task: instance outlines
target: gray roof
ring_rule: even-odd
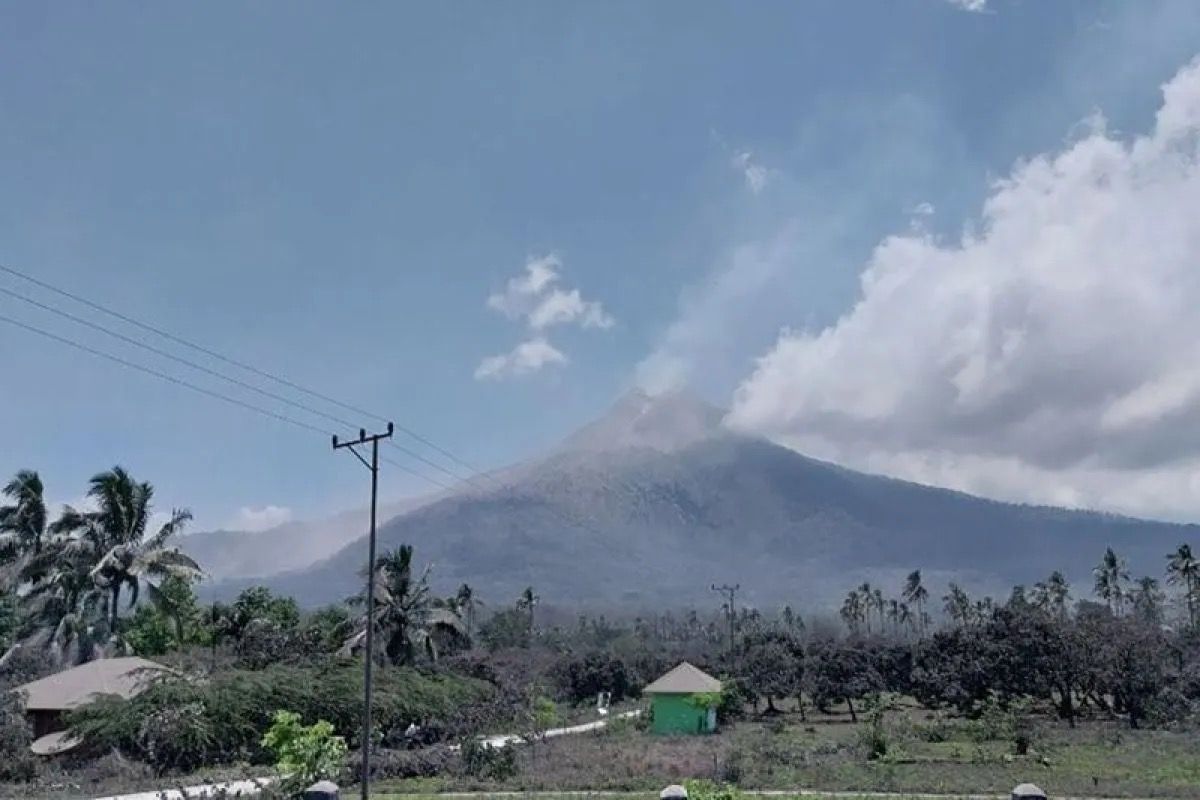
[[[691,694],[720,692],[722,687],[721,682],[687,662],[683,662],[679,665],[643,689],[643,694]]]
[[[156,676],[170,671],[162,665],[136,656],[96,660],[20,686],[14,690],[24,694],[26,711],[64,711],[84,705],[101,695],[114,694],[127,699],[135,696],[145,689]]]

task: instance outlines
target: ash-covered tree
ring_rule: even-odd
[[[854,702],[883,689],[883,682],[875,668],[871,653],[868,649],[857,644],[826,641],[814,644],[810,649],[806,669],[813,703],[819,709],[827,713],[833,703],[846,702],[852,721],[857,722],[857,713]]]
[[[454,610],[435,606],[428,583],[430,569],[428,565],[419,575],[414,573],[412,545],[403,545],[378,557],[375,564],[376,582],[374,609],[368,609],[365,590],[354,602],[364,608],[357,624],[357,630],[345,644],[346,652],[356,652],[365,642],[367,626],[371,624],[382,645],[381,652],[392,664],[412,664],[420,655],[436,661],[438,654],[438,629],[445,628],[455,635],[465,635],[465,627]]]
[[[1093,569],[1094,583],[1094,591],[1097,596],[1104,600],[1113,614],[1119,617],[1124,612],[1129,574],[1124,560],[1117,556],[1114,550],[1110,546],[1105,552],[1099,564]]]
[[[1182,587],[1190,627],[1196,628],[1200,619],[1200,559],[1194,556],[1191,546],[1185,543],[1180,545],[1176,551],[1168,555],[1167,584]]]
[[[778,712],[774,702],[778,699],[797,697],[803,715],[802,689],[803,685],[805,658],[803,645],[798,638],[782,632],[760,631],[743,637],[740,664],[742,676],[747,687],[755,695],[755,704],[764,699],[767,706],[767,713],[774,714]]]

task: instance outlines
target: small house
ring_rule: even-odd
[[[48,755],[68,749],[75,743],[64,735],[65,713],[85,705],[105,695],[115,695],[125,699],[130,699],[145,690],[155,678],[170,671],[162,665],[139,657],[123,657],[95,660],[16,687],[13,691],[23,695],[25,711],[34,732],[35,740],[31,748],[37,753]]]
[[[646,687],[642,692],[651,698],[652,730],[656,734],[679,735],[691,735],[713,733],[717,727],[716,698],[722,690],[721,682],[685,661]]]

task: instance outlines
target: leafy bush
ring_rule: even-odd
[[[610,692],[613,702],[618,702],[632,695],[633,683],[629,669],[623,660],[606,654],[591,653],[581,657],[568,656],[555,665],[552,674],[561,698],[575,704],[594,701],[600,692]]]
[[[115,748],[126,755],[146,761],[160,771],[243,761],[266,763],[270,758],[260,739],[278,709],[290,709],[306,721],[329,720],[334,733],[355,744],[360,733],[362,701],[362,671],[359,662],[341,661],[314,668],[278,665],[257,671],[232,671],[202,683],[180,678],[161,679],[133,700],[105,697],[73,713],[67,722],[87,750],[101,753]],[[450,718],[461,709],[488,696],[486,684],[448,676],[427,676],[410,669],[391,668],[378,671],[373,702],[374,720],[382,731],[434,718]]]
[[[983,703],[978,719],[970,723],[969,730],[972,738],[977,742],[992,741],[1007,741],[1011,743],[1015,754],[1025,756],[1033,742],[1034,732],[1030,717],[1031,703],[1027,698],[1017,698],[1005,704],[994,697],[990,697]]]
[[[743,800],[744,794],[735,786],[728,784],[720,784],[707,780],[690,780],[685,783],[689,800]]]
[[[755,700],[755,696],[742,679],[724,677],[722,681],[722,690],[720,694],[720,701],[717,707],[718,717],[720,721],[730,721],[744,717],[746,712],[746,707]]]
[[[178,646],[174,631],[170,622],[162,612],[149,605],[139,605],[132,617],[124,622],[125,626],[123,634],[124,640],[136,654],[143,656],[158,656],[164,654]]]
[[[859,730],[859,739],[868,759],[873,760],[881,758],[887,754],[889,741],[885,725],[886,712],[890,709],[888,703],[881,695],[870,695],[865,702],[866,722]]]
[[[511,747],[492,747],[474,737],[464,742],[461,749],[461,760],[463,772],[472,777],[494,780],[504,780],[515,776],[518,771],[515,749]]]
[[[25,719],[23,703],[19,695],[11,692],[3,692],[0,696],[0,781],[22,782],[32,780],[37,773],[37,763],[29,748],[32,738],[30,729]]]
[[[334,734],[332,724],[324,720],[320,720],[308,726],[303,725],[299,714],[282,710],[276,713],[271,727],[262,738],[262,745],[274,755],[276,769],[290,786],[300,789],[307,787],[319,780],[336,778],[340,774],[348,749],[344,739]]]

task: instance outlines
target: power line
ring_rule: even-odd
[[[37,327],[0,314],[0,321],[42,336],[90,354],[139,371],[194,391],[255,412],[312,432],[329,435],[327,431],[299,420],[209,389],[143,365],[133,362]]]
[[[344,409],[373,419],[379,422],[388,422],[387,418],[313,390],[279,375],[238,360],[149,324],[8,266],[0,264],[1,271],[146,331],[230,365],[237,367],[294,390]],[[415,431],[397,424],[396,429],[462,467],[474,473],[481,472],[478,468],[428,439]]]
[[[168,340],[320,400],[379,421],[388,421],[384,417],[303,386],[277,374],[235,359],[5,265],[0,263],[0,271]],[[154,353],[230,383],[353,429],[355,425],[335,416],[203,366],[64,311],[1,287],[0,292]],[[326,431],[291,418],[196,385],[6,317],[0,317],[3,321],[112,361],[242,407],[327,435]],[[397,423],[396,429],[477,475],[464,477],[417,452],[389,440],[389,444],[400,452],[437,470],[458,482],[481,488],[476,480],[485,478],[495,487],[503,488],[503,483],[416,432]],[[455,487],[385,457],[385,462],[448,491],[453,491]],[[547,506],[551,514],[570,524],[600,535],[604,535],[587,523]]]
[[[198,385],[191,382],[115,355],[4,315],[0,314],[0,321],[52,340],[89,354],[98,357],[204,395],[274,419],[311,432],[329,436],[331,432],[294,418]],[[446,483],[386,457],[385,462],[405,472],[443,489],[452,490]]]
[[[207,375],[338,424],[352,430],[356,427],[355,423],[316,408],[246,382],[121,333],[112,329],[1,286],[0,293],[81,325],[100,332],[126,343],[183,365]],[[388,442],[398,450],[460,482],[469,480],[419,453],[394,442]],[[442,486],[446,485],[433,480],[429,482]]]
[[[356,426],[348,421],[326,413],[320,410],[232,377],[115,331],[106,327],[0,286],[0,293],[24,302],[84,326],[103,333],[124,342],[237,386],[352,429]]]

